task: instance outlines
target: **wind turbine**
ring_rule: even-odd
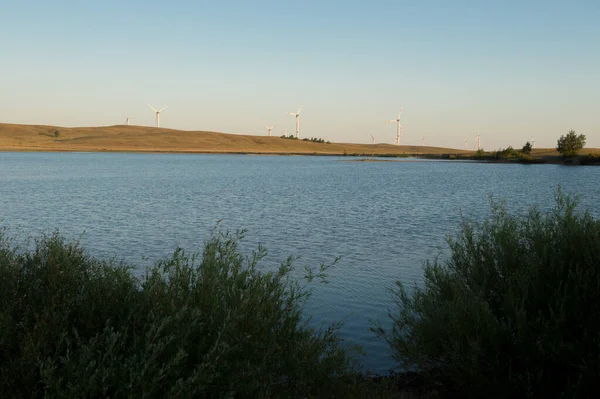
[[[372,134],[370,135],[372,140],[372,144],[375,144],[375,138]]]
[[[129,125],[130,120],[134,119],[134,117],[127,117],[126,120],[126,125]]]
[[[422,140],[422,146],[424,146],[425,137],[423,137]]]
[[[532,149],[535,149],[535,139],[532,138],[530,141],[531,143]]]
[[[167,108],[169,106],[166,106],[159,110],[157,110],[149,104],[148,104],[151,109],[155,112],[155,119],[154,117],[155,123],[155,127],[158,128],[160,127],[160,114],[163,110]]]
[[[477,126],[477,136],[475,136],[475,144],[474,149],[478,151],[481,150],[481,136],[479,133],[479,126]]]
[[[402,109],[400,109],[397,119],[391,120],[390,120],[386,123],[390,123],[397,122],[397,128],[396,145],[400,146],[400,133],[402,128],[401,119]]]
[[[296,113],[288,112],[289,115],[295,116],[296,120],[296,137],[298,140],[299,136],[299,119],[300,113],[302,109],[303,105],[302,104]]]
[[[272,132],[273,126],[267,126],[269,125],[265,126],[269,133],[269,137],[273,136],[272,135]]]
[[[468,150],[468,140],[466,137],[464,140],[464,144],[465,150]]]

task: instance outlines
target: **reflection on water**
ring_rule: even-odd
[[[369,332],[370,320],[385,319],[391,300],[388,290],[396,279],[411,283],[422,278],[422,262],[444,250],[444,238],[457,230],[461,212],[468,217],[480,218],[489,213],[488,197],[507,200],[510,209],[520,213],[534,203],[545,209],[552,206],[554,191],[559,183],[566,193],[580,193],[582,205],[598,216],[600,210],[594,199],[600,197],[599,168],[550,165],[519,165],[424,161],[418,162],[345,162],[348,158],[320,157],[89,153],[0,153],[0,224],[22,235],[57,229],[67,236],[80,236],[92,255],[102,257],[117,257],[141,266],[170,255],[177,246],[199,250],[219,219],[229,229],[249,229],[243,248],[249,252],[260,242],[271,251],[261,267],[272,268],[289,255],[299,256],[298,266],[326,263],[341,255],[342,261],[330,271],[329,284],[318,284],[307,308],[316,324],[344,319],[343,335],[350,343],[359,343],[367,354],[361,361],[367,367],[379,373],[395,366],[384,343]]]

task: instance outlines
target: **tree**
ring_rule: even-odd
[[[525,154],[530,154],[532,150],[532,144],[528,141],[522,148],[521,152]]]
[[[566,136],[562,136],[558,139],[557,144],[557,151],[565,157],[570,156],[576,155],[578,151],[584,147],[586,143],[586,136],[582,134],[579,135],[578,136],[574,130],[570,130]]]

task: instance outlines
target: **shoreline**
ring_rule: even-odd
[[[424,162],[429,161],[462,162],[490,164],[507,164],[540,165],[549,164],[571,166],[600,166],[600,160],[595,159],[591,162],[580,162],[586,155],[581,155],[566,159],[560,156],[539,156],[525,161],[517,158],[507,159],[495,159],[490,156],[479,157],[475,156],[443,153],[437,154],[419,153],[421,154],[397,153],[354,153],[320,152],[269,151],[239,151],[225,150],[221,151],[188,149],[184,150],[174,149],[79,149],[71,148],[67,149],[53,148],[34,148],[30,147],[18,148],[13,147],[5,148],[0,147],[0,153],[112,153],[135,154],[150,154],[213,155],[237,155],[260,156],[306,156],[362,158],[356,159],[338,160],[344,162]],[[595,157],[592,153],[587,155]]]

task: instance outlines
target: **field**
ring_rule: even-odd
[[[291,140],[274,137],[231,134],[205,131],[187,131],[141,126],[133,126],[79,127],[71,128],[41,125],[0,124],[0,151],[83,151],[100,152],[104,151],[133,152],[205,153],[316,155],[384,155],[391,156],[414,155],[429,155],[435,157],[445,155],[456,155],[460,158],[469,158],[475,155],[475,151],[458,149],[424,146],[398,146],[387,144],[316,143],[299,140]],[[552,148],[533,149],[532,156],[548,162],[563,162],[556,150]],[[600,149],[582,149],[581,154],[600,153]]]
[[[74,128],[34,125],[0,124],[0,150],[9,151],[103,151],[146,152],[215,153],[278,154],[318,154],[322,155],[363,154],[371,155],[380,154],[398,155],[409,154],[469,154],[474,152],[454,149],[423,146],[396,146],[389,144],[377,144],[373,145],[334,143],[329,144],[308,142],[300,140],[288,140],[277,137],[242,135],[200,131],[186,131],[137,126],[80,127]]]

